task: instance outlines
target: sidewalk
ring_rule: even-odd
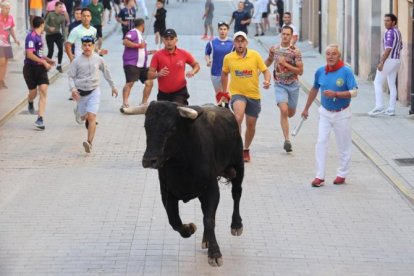
[[[362,80],[357,77],[357,81],[359,86],[359,93],[357,97],[352,100],[353,117],[352,121],[353,129],[353,143],[357,147],[377,166],[379,171],[389,179],[397,189],[403,193],[410,201],[414,202],[414,173],[413,169],[414,161],[414,144],[411,140],[414,132],[414,116],[409,115],[409,107],[402,106],[397,101],[396,116],[392,117],[382,115],[375,117],[368,116],[367,112],[373,108],[375,102],[374,87],[372,82]],[[317,50],[313,48],[306,42],[301,42],[297,44],[301,50],[304,64],[304,74],[299,78],[303,89],[307,94],[312,86],[314,73],[316,69],[326,64],[325,59]],[[272,45],[280,42],[279,36],[262,36],[255,39],[267,50]],[[410,164],[404,164],[398,163],[395,159],[405,158],[407,162],[413,161]],[[385,96],[385,103],[388,103],[388,96]],[[314,120],[318,118],[308,118]]]
[[[0,126],[22,109],[27,103],[27,95],[28,91],[24,80],[22,70],[23,70],[24,52],[24,44],[25,36],[20,41],[20,47],[13,45],[13,49],[14,59],[9,60],[9,66],[5,81],[9,88],[7,89],[0,90]],[[120,31],[120,27],[118,23],[114,22],[110,25],[108,25],[103,28],[103,38],[105,39],[116,31]],[[60,73],[56,70],[56,66],[52,66],[54,67],[48,72],[50,84],[51,84],[58,78]],[[64,53],[62,63],[62,68],[66,71],[68,67],[69,63],[66,53]],[[55,48],[53,60],[56,61],[57,49]],[[45,56],[47,53],[47,47],[45,44]],[[103,46],[105,49],[105,42]]]

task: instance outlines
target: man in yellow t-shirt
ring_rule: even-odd
[[[33,18],[36,16],[42,17],[44,2],[46,0],[29,0],[30,18],[30,22],[33,29],[32,22]]]
[[[240,31],[234,34],[233,40],[235,51],[228,54],[224,57],[222,72],[222,87],[228,87],[228,75],[230,72],[230,92],[231,96],[230,105],[233,110],[241,133],[241,127],[244,117],[246,117],[246,127],[243,156],[245,162],[249,162],[250,158],[249,147],[254,137],[257,119],[261,110],[259,82],[259,74],[264,73],[264,79],[263,88],[268,89],[270,85],[271,75],[259,53],[251,49],[247,49],[248,40],[247,36],[244,32]]]

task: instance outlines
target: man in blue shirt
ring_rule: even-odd
[[[319,68],[316,72],[313,86],[309,93],[306,105],[302,113],[302,117],[307,118],[309,108],[316,97],[319,90],[321,91],[321,105],[319,108],[320,119],[319,120],[319,129],[318,138],[316,146],[316,158],[317,170],[316,177],[312,183],[312,187],[320,187],[324,185],[326,157],[329,135],[332,129],[335,134],[338,151],[340,158],[340,165],[337,171],[337,176],[333,183],[336,184],[344,184],[346,176],[349,172],[351,159],[352,141],[351,136],[352,132],[351,125],[351,118],[352,114],[350,108],[351,97],[355,97],[358,93],[356,80],[352,71],[340,60],[341,54],[338,45],[332,44],[327,47],[326,52],[326,57],[327,65]]]
[[[208,67],[211,67],[211,79],[216,95],[216,100],[219,105],[228,101],[228,96],[221,94],[229,89],[221,87],[221,76],[224,56],[231,52],[234,48],[232,39],[228,38],[228,34],[229,26],[226,22],[220,21],[218,24],[219,37],[207,43],[205,50],[205,59]]]

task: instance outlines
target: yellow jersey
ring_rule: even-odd
[[[225,73],[230,73],[230,94],[233,95],[239,94],[249,98],[257,100],[261,98],[259,86],[259,73],[267,70],[267,67],[259,53],[255,50],[247,49],[246,55],[244,57],[240,57],[235,51],[228,54],[224,57],[223,65],[222,70]]]
[[[30,0],[30,3],[29,8],[32,9],[42,9],[43,7],[43,0]]]

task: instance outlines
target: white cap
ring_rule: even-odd
[[[244,37],[247,41],[248,39],[246,33],[242,31],[239,31],[235,33],[233,37],[233,41],[234,40],[239,36],[241,36]]]

